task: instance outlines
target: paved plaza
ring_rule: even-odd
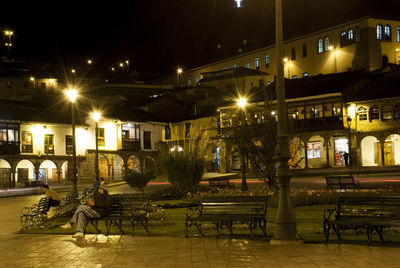
[[[386,245],[378,246],[339,244],[307,244],[288,246],[271,245],[259,238],[253,241],[244,239],[223,238],[217,239],[211,235],[205,238],[196,237],[187,239],[183,237],[114,235],[107,237],[103,235],[88,235],[83,239],[74,239],[69,235],[18,235],[20,208],[24,206],[28,206],[38,201],[41,196],[20,196],[22,197],[0,198],[0,246],[1,258],[0,267],[155,267],[159,268],[164,267],[376,267],[400,267],[400,247]],[[112,190],[116,192],[128,190],[125,185]]]
[[[1,267],[155,267],[159,268],[164,267],[400,267],[400,248],[394,247],[370,247],[362,245],[308,244],[293,246],[273,246],[264,241],[254,241],[229,239],[197,238],[141,237],[116,235],[108,237],[101,235],[87,235],[85,239],[75,240],[69,236],[51,235],[14,235],[0,237],[0,249],[2,253]]]

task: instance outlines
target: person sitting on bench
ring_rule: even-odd
[[[42,190],[45,194],[50,200],[49,205],[47,209],[48,212],[52,206],[59,206],[60,204],[60,198],[58,194],[53,190],[49,188],[49,186],[45,184],[41,185],[41,187]]]
[[[84,237],[83,231],[85,226],[88,219],[98,218],[105,215],[107,209],[111,207],[112,203],[112,197],[108,193],[104,186],[100,186],[98,190],[98,194],[96,195],[94,199],[90,199],[87,201],[87,205],[79,205],[70,221],[60,227],[64,229],[71,229],[73,224],[76,224],[76,232],[73,236],[73,238],[79,238]]]

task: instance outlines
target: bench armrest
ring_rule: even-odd
[[[334,212],[338,212],[337,211],[336,207],[335,209],[325,209],[323,214],[324,222],[331,220],[331,218],[334,213]],[[336,213],[334,214],[336,215]]]

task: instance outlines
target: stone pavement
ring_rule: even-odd
[[[1,267],[158,267],[252,267],[400,267],[400,248],[387,246],[377,247],[371,247],[364,245],[310,244],[291,246],[273,246],[264,241],[255,241],[228,239],[202,238],[142,237],[116,235],[107,237],[102,235],[87,235],[85,239],[76,240],[64,235],[13,235],[9,236],[0,236]]]

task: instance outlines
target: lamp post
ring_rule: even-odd
[[[95,121],[95,178],[98,179],[100,178],[99,173],[99,166],[98,149],[98,123],[100,119],[101,115],[99,112],[93,112],[92,115],[92,117]]]
[[[241,189],[243,191],[247,191],[248,189],[248,187],[246,177],[246,159],[243,146],[242,144],[240,151],[241,163],[242,178]],[[245,123],[245,110],[247,103],[247,102],[246,98],[242,97],[240,97],[237,101],[237,106],[239,107],[240,111],[240,119],[242,126],[243,127]]]
[[[74,200],[78,197],[77,186],[77,175],[76,154],[76,147],[75,126],[75,103],[77,96],[77,91],[74,89],[69,89],[65,90],[65,92],[70,102],[71,106],[71,114],[72,132],[73,158],[72,175],[73,187],[72,191]]]
[[[347,118],[348,134],[349,148],[349,152],[348,161],[350,169],[352,166],[352,159],[351,155],[352,157],[351,149],[352,145],[351,136],[351,125],[352,119],[349,115]]]
[[[284,244],[297,243],[299,242],[297,234],[296,221],[289,197],[290,193],[289,187],[291,175],[288,163],[290,156],[289,147],[288,126],[285,101],[284,67],[283,54],[283,35],[282,12],[282,0],[275,0],[276,26],[276,45],[275,43],[277,61],[276,80],[277,108],[278,115],[277,130],[277,143],[275,155],[277,162],[277,177],[279,181],[279,199],[277,213],[275,221],[276,225],[276,230],[270,244]]]
[[[178,68],[177,71],[177,84],[179,87],[180,83],[180,75],[181,75],[183,71],[182,68]]]

